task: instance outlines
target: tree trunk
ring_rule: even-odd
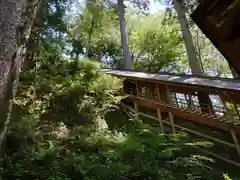
[[[32,25],[36,15],[36,13],[40,5],[41,1],[35,0],[2,0],[0,4],[0,68],[0,102],[1,102],[0,106],[1,110],[0,115],[1,119],[0,124],[0,148],[1,150],[4,139],[6,135],[7,129],[10,122],[13,103],[17,88],[22,65],[25,57],[26,45],[30,35]]]
[[[187,20],[185,12],[185,8],[183,4],[183,0],[174,0],[174,4],[177,14],[181,28],[183,38],[188,57],[189,63],[190,68],[193,75],[202,75],[203,73],[203,69],[202,65],[200,61],[197,57],[196,51],[194,45],[192,36]],[[207,113],[211,113],[212,109],[212,103],[208,93],[201,91],[196,93],[198,97],[201,110],[202,112]]]
[[[16,52],[17,46],[17,39],[16,35],[17,29],[20,26],[21,22],[22,6],[24,5],[24,1],[22,0],[18,1],[16,0],[10,1],[4,0],[0,2],[0,89],[0,103],[3,100],[5,92],[6,92],[5,87],[7,80],[9,76],[10,70],[14,62],[13,61],[13,57]]]
[[[187,20],[186,16],[185,11],[182,0],[174,0],[175,10],[176,10],[179,21],[181,28],[183,38],[184,42],[188,57],[190,68],[193,75],[200,75],[203,73],[203,69],[202,69],[200,60],[197,57],[193,41],[189,26]]]
[[[127,35],[126,24],[124,15],[125,9],[123,2],[123,0],[118,0],[118,13],[120,26],[121,36],[122,45],[124,61],[124,68],[127,69],[131,70],[132,68],[132,62],[129,50]]]

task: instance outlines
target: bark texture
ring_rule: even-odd
[[[183,0],[174,0],[174,4],[177,14],[181,28],[183,38],[184,42],[188,57],[189,63],[192,73],[192,74],[196,75],[200,75],[204,72],[203,71],[200,60],[197,57],[196,51],[194,45],[192,36],[187,20],[185,12],[185,8],[183,4]]]
[[[124,63],[124,68],[127,69],[131,70],[132,68],[132,61],[129,50],[128,41],[126,26],[125,17],[124,18],[125,11],[125,7],[123,1],[124,0],[118,0],[118,13],[120,26],[121,36],[122,47],[123,51]]]
[[[41,3],[41,0],[1,0],[0,9],[0,73],[0,135],[0,148],[1,150],[4,139],[6,135],[7,129],[10,122],[13,103],[17,88],[22,65],[25,57],[26,47],[31,32],[31,28],[37,12]]]
[[[16,53],[17,49],[17,31],[20,26],[21,26],[22,20],[22,15],[25,3],[25,1],[23,0],[1,0],[0,3],[0,98],[1,102],[4,97],[5,91],[5,86],[7,82],[7,80],[9,76],[10,70],[14,63],[14,54]]]

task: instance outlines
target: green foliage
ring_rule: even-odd
[[[106,8],[103,1],[88,0],[86,2],[86,6],[81,14],[75,18],[75,19],[70,30],[70,37],[76,40],[72,40],[72,44],[73,48],[71,54],[72,56],[76,55],[75,58],[79,54],[83,54],[92,59],[101,60],[101,57],[108,56],[120,59],[121,53],[120,39],[116,38],[116,34],[120,38],[120,34],[118,28],[118,19],[115,7]]]
[[[227,61],[225,59],[221,54],[214,46],[196,26],[196,25],[191,28],[191,29],[193,36],[193,41],[195,45],[197,55],[199,59],[201,59],[205,72],[207,75],[219,77],[227,77],[231,76],[231,72]]]
[[[116,109],[119,102],[122,98],[119,93],[122,86],[121,81],[117,78],[106,75],[101,71],[99,63],[92,61],[83,60],[79,61],[63,62],[56,65],[61,67],[62,75],[58,74],[50,79],[46,79],[51,75],[51,71],[46,71],[44,63],[39,69],[38,72],[41,76],[36,77],[37,84],[28,86],[24,86],[27,76],[36,75],[31,73],[25,73],[23,79],[25,80],[20,91],[19,95],[16,99],[16,104],[18,108],[22,113],[21,116],[25,119],[33,118],[39,121],[44,120],[55,119],[55,121],[63,121],[68,124],[74,121],[81,121],[86,118],[90,121],[94,120],[98,118],[103,118],[107,112]]]
[[[141,17],[137,16],[136,18],[140,19],[137,24],[132,16],[130,17],[129,22],[131,31],[130,42],[130,46],[134,53],[136,54],[134,60],[135,68],[137,69],[144,70],[155,73],[160,71],[162,68],[167,67],[172,63],[178,60],[177,56],[181,55],[180,54],[181,46],[181,39],[176,28],[176,24],[168,25],[163,25],[160,23],[162,18],[158,13],[154,15],[145,17]],[[160,22],[157,25],[156,22]]]
[[[119,93],[122,84],[119,79],[105,75],[100,68],[100,64],[96,62],[83,59],[79,61],[58,60],[60,62],[54,62],[51,67],[46,68],[47,61],[42,61],[37,70],[38,71],[28,71],[22,74],[20,88],[14,109],[13,122],[8,133],[5,150],[1,159],[1,174],[2,179],[55,179],[59,180],[100,179],[174,179],[220,179],[222,174],[211,168],[211,160],[206,157],[200,156],[199,147],[207,148],[210,144],[201,142],[191,142],[185,134],[173,135],[165,135],[159,134],[157,130],[149,126],[136,122],[133,124],[126,124],[126,129],[111,131],[108,128],[108,122],[105,118],[108,112],[116,109],[118,103],[122,97]],[[117,119],[122,121],[121,117],[115,118],[112,116],[112,121],[117,124]]]
[[[107,67],[120,67],[122,62],[121,46],[116,4],[98,0],[89,0],[80,15],[71,24],[65,20],[65,15],[68,5],[68,0],[45,1],[40,12],[41,16],[35,21],[36,26],[31,34],[34,44],[29,43],[27,64],[21,76],[20,89],[15,100],[14,111],[3,153],[1,157],[0,174],[1,179],[75,180],[84,179],[90,180],[131,179],[160,179],[164,180],[201,179],[231,179],[225,174],[223,175],[215,169],[211,168],[213,161],[208,158],[200,155],[200,147],[210,148],[207,142],[193,142],[184,134],[167,135],[159,134],[157,130],[147,125],[136,122],[131,123],[119,113],[114,114],[122,97],[120,93],[122,82],[117,78],[108,76],[102,72],[100,64],[88,59],[80,59],[81,55],[101,61],[107,60],[111,63]],[[177,70],[175,64],[181,64],[184,58],[181,54],[182,47],[181,40],[175,26],[175,20],[172,24],[160,25],[161,15],[153,15],[145,16],[138,14],[134,16],[127,14],[129,41],[136,69],[146,70],[156,72],[163,68]],[[132,4],[143,10],[147,9],[149,2],[131,0]],[[120,124],[126,126],[120,130],[115,128]],[[69,52],[73,59],[68,59]]]
[[[122,82],[118,79],[104,74],[100,68],[100,64],[96,62],[82,59],[81,61],[72,61],[70,62],[62,61],[50,68],[62,67],[58,74],[50,78],[51,75],[56,74],[50,69],[45,69],[45,62],[42,62],[38,69],[37,73],[31,70],[22,74],[19,92],[15,102],[13,120],[7,136],[5,154],[12,154],[3,158],[3,163],[4,169],[10,173],[10,177],[15,179],[19,177],[22,179],[36,178],[40,176],[44,179],[68,179],[61,171],[64,164],[59,163],[59,154],[62,149],[69,150],[61,145],[61,141],[67,138],[73,132],[75,132],[75,126],[82,124],[88,124],[88,127],[94,127],[95,130],[106,129],[106,123],[104,118],[107,112],[111,111],[116,109],[118,104],[122,97],[119,90],[122,86]],[[44,174],[51,166],[55,166],[52,171],[52,174],[40,175],[42,173]],[[39,164],[40,169],[36,168]]]
[[[80,54],[86,55],[90,58],[96,59],[104,63],[105,66],[110,68],[121,67],[122,61],[121,43],[120,42],[121,38],[119,28],[116,5],[113,5],[108,8],[104,8],[100,2],[93,4],[91,0],[90,0],[84,10],[75,20],[71,27],[71,35],[72,39],[76,38],[72,43],[73,48],[71,53],[72,57],[76,57]],[[172,25],[163,25],[160,23],[162,18],[160,14],[156,14],[147,16],[144,16],[131,10],[126,15],[128,31],[129,33],[129,46],[131,51],[135,69],[146,70],[153,72],[157,72],[163,68],[168,66],[179,60],[180,52],[182,48],[181,40],[178,32],[176,28],[176,23]],[[138,6],[146,6],[147,2],[139,3],[136,1],[132,3]],[[159,22],[158,26],[155,22]]]
[[[4,161],[4,165],[1,174],[4,179],[12,178],[17,179],[61,179],[100,179],[163,179],[175,179],[179,180],[184,179],[221,179],[222,175],[210,167],[211,160],[205,157],[198,155],[200,146],[207,148],[205,143],[191,142],[185,134],[167,135],[159,134],[156,129],[144,124],[134,123],[123,131],[117,131],[113,132],[107,131],[96,131],[92,129],[77,127],[70,129],[69,137],[60,139],[56,142],[52,142],[51,148],[45,147],[34,148],[34,146],[29,144],[25,147],[10,155],[5,154]]]
[[[224,180],[233,180],[226,174],[222,175],[224,176]]]

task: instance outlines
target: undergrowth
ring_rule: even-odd
[[[91,128],[87,129],[82,126],[77,126],[70,130],[67,136],[63,136],[56,141],[51,141],[45,142],[45,146],[37,147],[29,143],[21,145],[17,152],[6,152],[4,157],[1,175],[5,179],[57,179],[61,180],[72,179],[84,179],[88,180],[93,179],[105,180],[118,179],[160,179],[164,180],[199,179],[223,179],[223,175],[215,170],[211,168],[212,159],[199,155],[199,147],[209,147],[210,144],[203,142],[191,142],[185,134],[165,135],[159,134],[157,130],[147,125],[135,122],[127,129],[119,131],[97,131]]]
[[[86,61],[79,62],[60,62],[55,69],[59,69],[58,75],[43,68],[39,68],[37,77],[32,71],[25,72],[21,78],[20,90],[15,102],[12,121],[1,158],[0,174],[3,180],[27,180],[31,179],[46,180],[134,180],[163,180],[228,179],[227,175],[211,167],[214,161],[201,155],[200,147],[211,148],[211,143],[190,140],[186,134],[164,135],[151,126],[135,121],[128,121],[121,113],[109,115],[112,111],[116,110],[122,97],[119,93],[122,86],[121,80],[105,75],[100,69],[100,65],[94,62]]]

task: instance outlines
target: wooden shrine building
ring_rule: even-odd
[[[134,114],[135,118],[143,119],[144,117],[156,120],[163,134],[166,130],[166,124],[174,133],[178,130],[183,130],[189,133],[206,138],[221,146],[217,146],[217,152],[207,152],[211,155],[240,167],[240,147],[239,143],[240,135],[240,81],[220,78],[216,79],[207,77],[195,76],[183,76],[171,74],[154,74],[134,71],[114,70],[103,70],[108,74],[122,78],[124,78],[124,84],[123,93],[128,96],[123,102],[123,107]],[[193,20],[203,32],[223,55],[227,60],[232,70],[240,76],[240,0],[201,0],[199,5],[191,15]]]
[[[240,134],[240,81],[230,79],[220,78],[217,79],[204,77],[199,76],[162,74],[155,74],[135,71],[115,70],[105,69],[104,72],[110,75],[116,76],[120,78],[124,78],[124,82],[123,93],[127,96],[122,105],[139,117],[144,116],[158,121],[161,131],[164,132],[164,124],[168,125],[174,133],[178,130],[183,130],[193,134],[198,135],[224,145],[233,149],[240,157],[240,147],[238,138]],[[240,166],[240,162],[235,162],[236,158],[231,159],[225,158],[221,154],[220,158],[233,164]],[[202,101],[200,100],[207,95],[210,101]],[[195,123],[195,128],[189,128],[188,123]],[[218,135],[213,135],[212,131],[218,131]],[[152,113],[146,113],[149,109]],[[209,128],[208,132],[204,131]]]

